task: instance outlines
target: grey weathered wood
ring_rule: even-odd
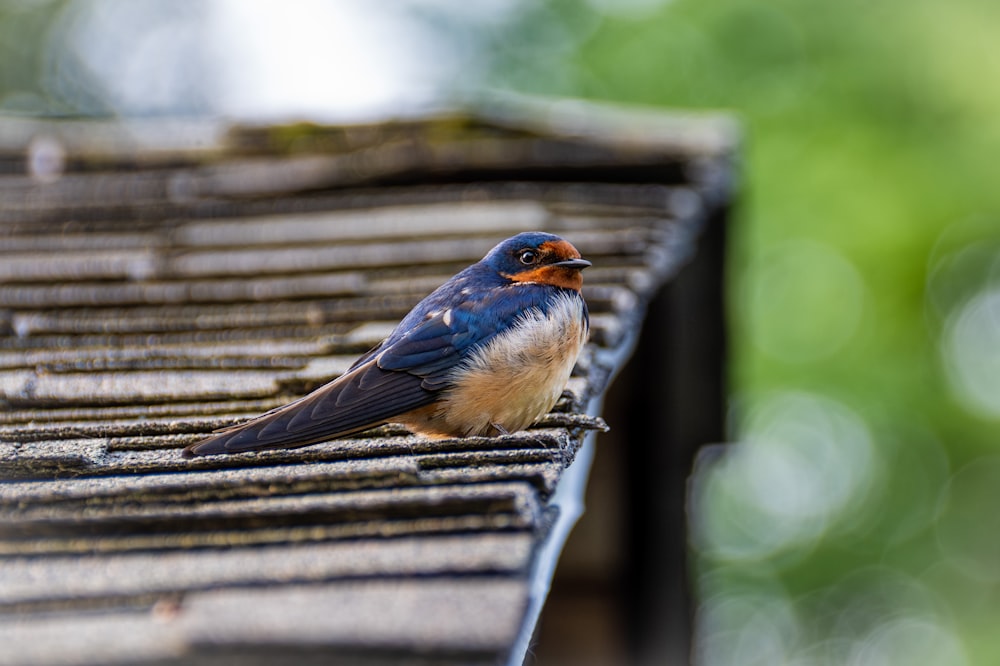
[[[216,137],[205,146],[153,139],[137,143],[109,124],[0,121],[0,151],[16,156],[39,133],[62,143],[68,157],[66,172],[41,182],[19,174],[0,177],[0,646],[0,664],[177,663],[271,663],[279,655],[320,663],[495,663],[522,658],[550,568],[564,519],[575,510],[552,497],[589,433],[603,426],[594,416],[607,384],[633,346],[649,299],[693,256],[706,219],[725,202],[735,135],[728,121],[575,109],[571,128],[535,111],[345,128],[191,128],[193,135]],[[564,234],[595,264],[585,275],[594,332],[562,402],[536,429],[511,436],[428,442],[393,426],[298,450],[183,461],[178,450],[207,432],[281,404],[340,374],[425,294],[508,235],[530,228]]]

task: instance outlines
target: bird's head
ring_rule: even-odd
[[[525,232],[509,238],[493,248],[482,261],[499,274],[513,282],[528,283],[538,283],[579,290],[582,286],[582,269],[591,266],[591,262],[581,258],[581,254],[572,244],[556,235],[540,232]]]

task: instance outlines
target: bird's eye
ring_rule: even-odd
[[[538,259],[538,255],[535,251],[526,249],[521,251],[518,256],[520,262],[525,265],[530,265],[536,263]]]

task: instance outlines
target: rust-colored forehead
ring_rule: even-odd
[[[580,253],[570,242],[563,240],[556,241],[546,241],[539,246],[539,250],[545,253],[549,253],[561,259],[572,259],[581,257]]]

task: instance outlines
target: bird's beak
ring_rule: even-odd
[[[580,258],[576,258],[557,262],[550,265],[555,266],[576,269],[583,269],[593,265],[590,261]]]

